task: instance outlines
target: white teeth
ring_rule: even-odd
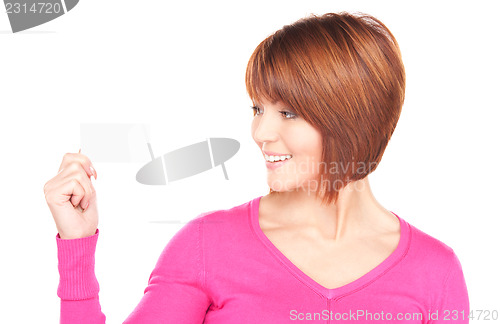
[[[284,159],[289,159],[293,156],[289,155],[277,156],[272,156],[274,155],[269,156],[265,154],[264,153],[266,161],[273,162],[286,160]]]

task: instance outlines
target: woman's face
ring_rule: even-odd
[[[281,191],[302,190],[313,192],[319,189],[319,184],[316,179],[319,173],[319,164],[321,160],[322,146],[320,133],[300,116],[295,115],[293,110],[281,103],[273,104],[265,100],[261,100],[254,109],[254,115],[251,128],[252,137],[262,151],[263,161],[267,166],[268,184],[273,191]],[[290,159],[283,162],[266,162],[265,157],[266,151],[268,155],[292,155]]]

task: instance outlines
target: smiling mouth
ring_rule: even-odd
[[[286,155],[276,156],[272,155],[270,156],[264,153],[265,158],[266,162],[274,163],[277,162],[285,161],[289,160],[294,156],[290,155]]]

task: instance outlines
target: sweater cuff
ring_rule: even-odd
[[[99,232],[98,228],[95,234],[89,237],[74,239],[61,239],[58,233],[56,236],[58,251],[58,268],[60,277],[57,295],[64,300],[82,300],[91,298],[97,296],[99,291],[99,285],[94,272],[95,258],[95,251]]]

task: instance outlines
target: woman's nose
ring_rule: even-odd
[[[277,121],[273,120],[272,116],[264,114],[257,118],[260,119],[253,121],[256,123],[254,133],[254,139],[259,142],[271,142],[275,141],[279,139],[279,126]]]

